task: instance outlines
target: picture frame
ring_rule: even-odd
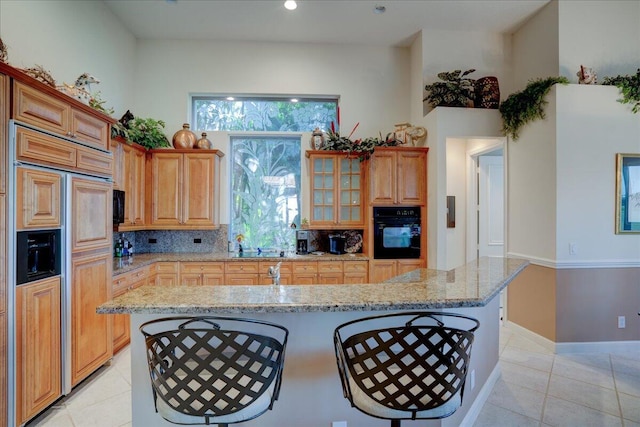
[[[616,217],[615,234],[640,234],[640,153],[635,154],[627,153],[616,153]]]

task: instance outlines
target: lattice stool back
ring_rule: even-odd
[[[453,414],[461,405],[475,330],[479,327],[479,320],[457,314],[438,312],[407,312],[363,318],[342,324],[333,332],[337,362],[342,384],[344,396],[359,410],[374,417],[392,420],[391,427],[400,426],[401,419],[429,419],[444,418]],[[456,325],[444,325],[449,322]]]
[[[205,316],[164,318],[142,324],[139,329],[145,337],[147,359],[156,410],[165,420],[178,424],[217,424],[222,426],[252,419],[272,408],[279,395],[288,330],[282,326],[258,320]]]

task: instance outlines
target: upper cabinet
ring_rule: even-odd
[[[382,147],[375,150],[370,160],[369,174],[371,183],[370,188],[370,203],[377,205],[422,205],[426,204],[427,156],[428,148]]]
[[[311,203],[310,224],[311,228],[361,228],[365,226],[364,209],[364,168],[358,157],[347,157],[343,152],[315,151],[307,151],[306,155],[309,159],[309,167],[311,192]]]
[[[30,124],[42,129],[59,134],[85,144],[104,150],[108,150],[109,123],[71,106],[70,104],[20,82],[15,81],[14,85],[13,104],[13,118],[23,123]]]
[[[155,229],[211,229],[219,227],[219,163],[223,153],[217,150],[152,150],[149,166],[149,174],[151,181],[151,195],[148,199],[148,206],[150,210],[150,225]]]
[[[112,140],[111,149],[114,161],[113,168],[113,188],[125,191],[125,203],[124,222],[119,224],[118,231],[124,231],[140,230],[145,228],[145,198],[146,170],[145,166],[146,158],[146,150],[142,147],[136,144],[130,144],[123,142]]]

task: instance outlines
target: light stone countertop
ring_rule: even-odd
[[[238,253],[216,252],[211,253],[151,253],[135,254],[131,257],[119,258],[114,258],[113,263],[113,275],[122,274],[156,262],[214,262],[218,261],[231,262],[264,261],[275,263],[281,261],[285,262],[290,261],[364,261],[369,260],[369,257],[362,254],[350,254],[337,255],[326,253],[319,255],[310,254],[306,255],[293,255],[284,257],[265,255],[257,256],[238,256]]]
[[[386,282],[377,284],[302,285],[206,286],[154,286],[146,285],[130,291],[98,307],[97,313],[169,314],[248,313],[326,312],[422,309],[469,307],[480,307],[485,305],[513,280],[529,263],[524,259],[485,257],[449,271],[419,269],[396,277]]]

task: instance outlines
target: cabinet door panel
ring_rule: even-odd
[[[370,271],[369,275],[371,283],[380,283],[389,279],[397,275],[396,272],[397,265],[395,260],[375,260],[370,262]]]
[[[112,233],[112,193],[111,184],[97,181],[73,177],[72,182],[72,252],[76,252],[104,248],[111,249]]]
[[[105,122],[78,110],[72,109],[71,112],[71,126],[70,128],[73,138],[101,149],[108,150],[109,125]]]
[[[419,152],[398,152],[398,203],[403,204],[412,204],[421,205],[425,203],[426,197],[426,154]]]
[[[14,97],[13,116],[16,120],[25,122],[36,126],[59,134],[66,135],[70,128],[70,114],[71,108],[63,102],[19,82],[14,82]]]
[[[68,169],[73,169],[76,165],[76,156],[77,152],[76,148],[72,143],[32,130],[20,127],[17,131],[16,140],[16,157],[20,160],[35,161],[42,164],[57,166],[62,166]]]
[[[176,153],[154,153],[151,162],[152,195],[151,214],[151,221],[152,225],[179,225],[182,221],[181,189],[182,169],[182,154]]]
[[[89,172],[90,174],[108,177],[111,177],[112,171],[112,156],[106,153],[92,149],[80,146],[77,146],[77,163],[76,168],[81,171]]]
[[[112,337],[112,320],[107,316],[96,313],[96,308],[112,298],[111,285],[112,277],[111,272],[112,258],[110,252],[102,254],[80,257],[75,256],[72,260],[71,317],[72,327],[71,337],[72,343],[72,386],[76,385],[112,357],[113,342]]]
[[[392,204],[396,203],[396,160],[395,153],[391,152],[376,152],[371,159],[370,179],[371,181],[371,202],[381,204]]]
[[[7,178],[6,174],[7,170],[7,152],[8,148],[7,139],[10,99],[10,78],[4,75],[0,75],[0,165],[3,165],[0,169],[0,194],[5,194]],[[0,425],[4,425],[3,423],[2,412],[0,412]]]
[[[18,424],[24,423],[57,399],[62,394],[61,377],[61,299],[60,278],[56,277],[16,288],[16,407]]]
[[[214,182],[215,178],[214,173],[214,155],[210,154],[196,154],[184,154],[184,171],[182,203],[182,223],[186,225],[195,225],[210,226],[214,225]]]
[[[37,228],[53,228],[60,227],[61,223],[61,175],[37,170],[33,170],[22,168],[17,168],[16,173],[17,196],[16,197],[16,225],[17,229]]]

